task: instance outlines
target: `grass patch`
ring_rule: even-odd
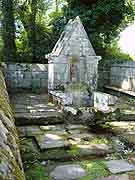
[[[45,168],[46,167],[40,164],[35,164],[33,165],[28,169],[25,171],[26,179],[27,180],[50,180],[50,178],[49,178]]]
[[[88,175],[80,180],[93,180],[100,177],[105,177],[111,175],[111,174],[106,168],[105,163],[104,165],[103,161],[99,161],[101,160],[97,161],[85,161],[81,162],[82,167],[86,170],[87,174]]]
[[[76,157],[79,153],[79,147],[78,149],[77,145],[72,145],[71,149],[69,150],[69,154],[74,157]]]
[[[83,178],[80,179],[83,180],[95,180],[97,178],[110,176],[111,174],[106,168],[106,167],[102,160],[86,160],[82,161],[67,161],[63,163],[50,162],[46,167],[43,165],[42,165],[39,163],[34,164],[25,171],[26,175],[26,180],[51,180],[48,175],[48,173],[52,171],[55,167],[59,165],[74,164],[80,164],[82,168],[84,168],[87,174],[87,176]]]

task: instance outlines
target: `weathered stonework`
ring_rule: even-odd
[[[22,165],[19,148],[18,145],[19,141],[14,122],[12,111],[9,104],[8,93],[7,93],[5,84],[3,76],[0,70],[0,179],[3,180],[25,180]]]
[[[58,87],[59,85],[69,83],[77,83],[84,82],[90,86],[91,88],[96,89],[97,81],[97,71],[98,61],[102,58],[98,56],[97,57],[94,50],[90,42],[86,32],[81,21],[79,17],[75,17],[77,18],[74,20],[70,20],[65,28],[64,32],[62,33],[60,38],[56,44],[51,54],[48,55],[49,65],[49,77],[48,75],[49,81],[49,89],[54,89]]]
[[[49,91],[52,90],[63,90],[65,95],[66,96],[70,97],[72,100],[72,104],[79,107],[82,106],[92,106],[93,104],[93,93],[96,89],[97,87],[98,67],[98,61],[102,58],[98,56],[97,57],[82,23],[79,17],[77,17],[73,20],[70,20],[66,26],[60,38],[56,44],[51,54],[48,55],[48,85]]]
[[[128,62],[124,63],[119,63],[121,64],[116,63],[111,66],[110,75],[110,85],[113,86],[124,89],[124,90],[135,91],[135,62]]]
[[[112,60],[108,60],[103,63],[100,63],[99,65],[99,69],[98,88],[101,90],[103,90],[104,87],[108,86],[111,91],[111,89],[113,90],[122,92],[131,95],[135,96],[135,94],[133,93],[135,90],[135,62],[133,61],[122,62],[116,63],[116,61]],[[117,89],[114,89],[115,88]],[[133,92],[130,92],[131,91]]]
[[[29,90],[35,92],[47,92],[48,88],[48,65],[46,64],[33,64],[15,63],[9,63],[5,64],[4,72],[8,91],[12,92],[16,91]]]

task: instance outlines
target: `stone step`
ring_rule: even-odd
[[[47,133],[48,134],[35,136],[37,143],[42,151],[47,149],[62,148],[69,146],[68,140],[67,142],[66,139],[60,135],[52,133],[51,134]]]
[[[34,136],[32,137],[39,135],[43,135],[47,133],[48,132],[53,132],[55,135],[55,133],[59,134],[63,134],[67,131],[64,129],[64,125],[60,124],[61,125],[55,125],[39,126],[35,125],[23,126],[19,126],[17,127],[18,133],[20,137],[29,137]]]
[[[119,121],[134,121],[135,119],[135,111],[133,110],[121,110],[120,113],[119,117]]]
[[[66,161],[74,159],[80,159],[89,158],[87,159],[95,158],[99,158],[104,157],[108,154],[112,152],[105,144],[100,144],[102,145],[84,145],[72,146],[69,148],[62,148],[48,149],[44,151],[41,152],[39,156],[40,160],[64,160]]]
[[[34,137],[36,135],[40,135],[44,133],[40,128],[40,126],[35,126],[31,125],[33,126],[21,126],[17,127],[17,132],[18,130],[19,137],[32,137],[33,136]]]
[[[124,141],[129,143],[130,144],[134,146],[135,144],[135,137],[134,139],[135,135],[135,122],[133,121],[128,121],[130,122],[125,121],[121,121],[119,122],[111,122],[112,130],[118,137]]]
[[[56,125],[40,125],[42,126],[35,125],[19,126],[17,128],[19,135],[19,136],[23,137],[24,136],[33,136],[40,135],[48,133],[63,135],[68,135],[69,137],[69,138],[73,139],[77,137],[80,138],[93,138],[96,136],[93,133],[89,132],[89,127],[80,125],[67,125],[67,126],[63,124],[58,124]],[[80,128],[77,128],[78,127]]]
[[[66,128],[71,126],[69,126],[65,127],[64,125],[51,125],[47,126],[21,126],[17,128],[19,134],[21,138],[34,138],[36,144],[38,148],[38,152],[37,152],[39,160],[40,159],[67,159],[87,157],[98,156],[105,156],[105,155],[114,151],[111,144],[112,143],[107,140],[107,135],[99,135],[92,133],[88,131],[87,127],[83,126],[72,126],[71,129],[66,130],[68,129]],[[76,128],[76,127],[80,127],[80,129],[73,129],[73,127]],[[25,152],[25,157],[27,157],[27,155]]]
[[[54,143],[51,141],[53,144],[47,143],[39,144],[38,146],[37,147],[37,142],[33,141],[35,142],[33,145],[33,142],[31,138],[23,138],[21,141],[21,148],[23,151],[23,159],[25,160],[32,159],[32,160],[36,158],[40,160],[64,160],[66,161],[74,159],[78,159],[89,158],[87,159],[94,158],[100,158],[105,156],[108,154],[113,152],[113,150],[109,145],[103,144],[91,144],[87,145],[85,144],[71,145],[67,144],[67,147],[64,140],[58,139],[55,140]],[[39,145],[40,145],[40,148],[42,148],[42,152],[39,148]],[[35,147],[35,143],[36,145],[36,150]]]
[[[24,161],[29,160],[34,160],[34,159],[49,161],[47,160],[60,161],[65,161],[74,160],[89,159],[93,159],[104,158],[108,154],[107,150],[106,153],[102,148],[102,150],[98,148],[92,147],[89,146],[89,150],[87,147],[87,150],[83,149],[83,147],[79,149],[70,149],[60,148],[48,150],[43,151],[39,153],[40,152],[35,152],[29,153],[27,152],[23,154],[23,159]]]
[[[17,126],[30,125],[41,125],[56,124],[63,123],[64,119],[63,121],[63,117],[62,114],[58,112],[53,112],[41,113],[37,112],[39,113],[16,113],[15,116],[15,123]]]

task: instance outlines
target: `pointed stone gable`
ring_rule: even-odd
[[[75,20],[70,20],[66,26],[65,29],[61,35],[60,38],[56,44],[51,54],[51,56],[58,56],[63,55],[70,56],[76,54],[80,56],[96,56],[95,52],[90,42],[86,32],[81,21],[79,17],[76,17]]]

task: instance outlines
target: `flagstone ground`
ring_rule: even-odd
[[[123,161],[124,158],[127,163],[131,163],[123,173],[128,175],[120,177],[128,178],[132,180],[134,171],[131,167],[134,162],[133,162],[135,151],[133,146],[134,144],[134,138],[130,138],[134,135],[135,124],[134,121],[109,122],[110,126],[106,128],[98,128],[94,129],[90,126],[79,124],[71,124],[66,122],[63,113],[59,110],[57,106],[48,103],[48,98],[47,94],[26,94],[20,94],[12,95],[10,99],[11,99],[11,104],[14,110],[14,114],[16,121],[17,128],[20,139],[20,146],[26,177],[27,180],[59,180],[66,179],[64,174],[68,174],[72,169],[72,177],[67,177],[67,180],[74,178],[74,180],[96,180],[96,178],[107,177],[109,180],[113,177],[119,178],[116,173],[116,175],[111,177],[113,174],[105,162],[109,163],[113,160],[117,162],[119,160]],[[131,109],[127,106],[121,109],[121,113],[123,109]],[[61,168],[64,168],[64,172],[63,177]],[[78,170],[80,173],[80,177],[78,177]],[[129,176],[128,171],[130,171]]]

